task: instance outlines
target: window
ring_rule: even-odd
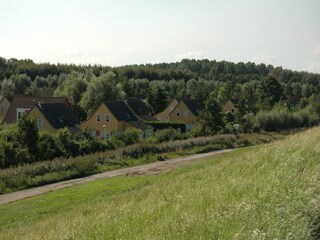
[[[188,110],[184,110],[184,117],[188,117]]]
[[[99,114],[98,113],[96,117],[97,121],[97,122],[101,122],[101,115]]]
[[[3,112],[4,111],[4,107],[2,106],[0,106],[0,112]]]
[[[30,111],[30,108],[17,108],[16,111],[17,115],[16,113],[17,118],[17,122],[19,122],[20,119]]]
[[[234,113],[235,111],[234,107],[233,109],[232,107],[231,112]]]
[[[176,116],[179,117],[180,115],[180,110],[178,108],[176,111]]]
[[[42,118],[38,118],[37,121],[37,125],[38,129],[43,129],[44,126],[44,122]]]
[[[105,128],[102,133],[102,136],[104,140],[105,140],[111,136],[111,132],[106,130]]]
[[[110,121],[110,115],[108,114],[106,114],[106,122],[109,123]]]

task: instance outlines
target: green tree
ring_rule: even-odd
[[[212,134],[216,134],[224,129],[225,123],[223,118],[222,107],[220,103],[215,99],[215,97],[214,93],[210,93],[209,97],[205,103],[205,108],[201,111],[200,116],[200,122],[202,126],[202,127],[201,131],[202,135]]]
[[[260,82],[258,86],[257,94],[258,94],[260,106],[261,110],[269,110],[278,102],[279,102],[283,95],[283,90],[281,84],[278,80],[273,77],[268,76],[268,77],[263,78]]]
[[[19,120],[18,127],[18,132],[19,136],[18,141],[22,144],[20,145],[25,146],[27,147],[30,154],[33,159],[37,159],[39,151],[38,150],[38,143],[39,137],[37,125],[35,120],[24,116]]]
[[[80,102],[80,106],[86,111],[88,116],[92,114],[95,109],[104,101],[115,100],[119,100],[125,97],[121,88],[121,85],[116,83],[116,76],[112,71],[107,73],[103,74],[96,78],[94,78],[89,82],[86,90],[83,94]]]
[[[61,96],[68,97],[74,110],[80,119],[80,120],[84,120],[86,117],[86,113],[79,103],[81,102],[82,96],[86,90],[87,88],[88,82],[87,84],[88,78],[86,81],[84,78],[84,74],[76,72],[72,72],[72,73],[66,75],[62,73],[59,77],[60,84],[54,93],[54,96]]]

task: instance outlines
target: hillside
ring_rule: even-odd
[[[320,128],[317,127],[270,144],[236,151],[235,153],[216,159],[206,159],[175,171],[155,176],[130,176],[100,181],[59,191],[1,206],[0,211],[11,218],[12,223],[19,217],[25,220],[20,225],[0,231],[0,239],[144,239],[288,239],[319,239],[319,200],[320,188],[318,182],[320,175]],[[88,196],[87,201],[79,204],[84,195]],[[71,206],[65,207],[73,203],[77,208],[70,211]]]

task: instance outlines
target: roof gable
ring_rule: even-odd
[[[12,97],[10,106],[4,119],[5,124],[6,123],[15,123],[17,118],[16,114],[16,109],[19,108],[31,109],[33,106],[39,103],[43,104],[50,103],[62,103],[66,105],[70,110],[71,108],[70,103],[66,97],[37,97],[21,95],[16,95]]]
[[[35,105],[52,126],[53,127],[57,129],[66,127],[70,127],[75,126],[79,124],[79,121],[73,112],[63,103],[48,103],[46,104],[37,104]]]
[[[152,116],[151,117],[151,112],[149,108],[147,106],[141,99],[142,98],[131,98],[127,100],[127,103],[131,110],[138,116],[144,120],[149,121],[153,121],[158,120]]]
[[[198,100],[192,99],[183,99],[182,101],[195,116],[199,116],[200,110],[201,110],[201,106]]]
[[[118,121],[135,121],[139,120],[137,118],[128,106],[124,101],[106,101],[108,102],[104,102],[104,104]]]

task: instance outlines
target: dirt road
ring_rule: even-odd
[[[232,150],[227,149],[223,150],[200,154],[193,155],[186,157],[172,159],[165,161],[161,161],[142,165],[126,168],[109,171],[93,175],[87,177],[64,181],[35,188],[28,189],[20,191],[2,195],[0,195],[0,205],[26,198],[42,194],[48,192],[63,188],[68,187],[75,185],[82,184],[101,179],[109,178],[117,176],[134,175],[152,175],[157,173],[166,171],[174,169],[191,161],[198,160],[204,158],[218,155],[224,153],[232,151]]]

